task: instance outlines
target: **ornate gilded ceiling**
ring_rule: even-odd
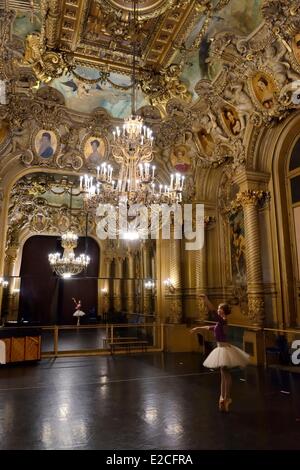
[[[132,0],[34,0],[35,10],[30,10],[31,0],[27,1],[28,7],[26,13],[26,0],[22,1],[15,0],[10,4],[16,8],[16,18],[14,24],[14,33],[24,42],[25,54],[24,65],[31,66],[39,81],[50,83],[65,96],[67,106],[78,111],[90,112],[97,106],[103,107],[114,116],[123,117],[130,112],[130,89],[132,69],[133,41],[137,44],[136,52],[138,67],[137,78],[141,89],[139,105],[166,101],[165,89],[170,87],[169,83],[176,81],[179,92],[174,95],[189,102],[195,94],[194,87],[200,78],[214,75],[219,68],[215,65],[211,67],[207,63],[210,40],[218,31],[230,28],[239,32],[252,31],[260,21],[260,0],[138,0],[138,25],[134,28],[132,17]]]
[[[300,7],[298,0],[250,0],[198,1],[171,1],[167,9],[156,16],[153,9],[150,17],[140,18],[138,32],[140,51],[138,62],[139,111],[153,130],[155,138],[154,157],[167,174],[175,168],[184,171],[191,176],[189,194],[193,194],[194,177],[198,168],[225,165],[234,170],[241,167],[252,168],[257,139],[264,128],[275,125],[300,106]],[[31,18],[31,11],[1,11],[0,62],[0,78],[7,80],[8,104],[0,107],[2,122],[0,147],[2,167],[16,159],[20,165],[81,172],[89,169],[88,150],[90,138],[100,138],[103,144],[103,159],[108,157],[113,128],[117,119],[130,114],[131,80],[130,76],[131,54],[130,45],[132,31],[118,37],[114,33],[114,41],[105,24],[109,17],[124,28],[128,25],[126,8],[116,9],[113,3],[104,12],[104,19],[99,13],[105,2],[74,0],[65,1],[43,0]],[[50,134],[52,146],[51,158],[44,158],[39,148],[43,133]],[[170,35],[160,50],[154,47],[154,42],[160,38],[165,21],[170,21]],[[99,28],[99,40],[86,38],[86,32],[93,16]],[[66,15],[73,19],[72,39],[68,42],[63,39]],[[150,56],[156,53],[155,66],[151,65]]]

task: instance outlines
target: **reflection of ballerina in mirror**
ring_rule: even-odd
[[[82,307],[81,300],[76,301],[76,299],[74,298],[72,298],[73,302],[75,303],[76,309],[73,315],[75,317],[77,317],[77,326],[81,325],[80,324],[80,317],[84,316],[85,314],[86,313],[82,311],[81,308]]]

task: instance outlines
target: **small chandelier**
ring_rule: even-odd
[[[146,290],[153,290],[155,288],[155,284],[154,280],[150,279],[144,282],[144,286]]]
[[[4,287],[2,288],[7,288],[9,284],[9,282],[2,277],[0,277],[0,286]]]
[[[74,275],[76,275],[86,269],[90,261],[89,255],[82,254],[76,258],[75,255],[74,250],[77,246],[78,241],[78,237],[75,233],[70,231],[62,235],[61,240],[61,244],[64,249],[63,256],[59,253],[50,253],[48,256],[50,265],[55,273],[66,279],[70,278]]]

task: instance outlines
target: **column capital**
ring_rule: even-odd
[[[261,205],[261,206],[270,200],[270,192],[261,190],[253,190],[249,189],[245,191],[243,191],[238,193],[234,202],[233,201],[233,205],[240,206],[244,208],[245,207],[250,205],[255,206]]]
[[[242,169],[235,175],[233,179],[234,183],[238,184],[241,190],[243,191],[247,189],[254,188],[258,190],[261,189],[265,189],[270,179],[270,174],[266,173]]]

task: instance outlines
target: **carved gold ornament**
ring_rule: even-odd
[[[48,83],[64,74],[72,71],[74,67],[73,58],[70,53],[47,51],[42,42],[40,33],[34,33],[27,36],[25,46],[24,61],[24,65],[30,65],[37,79],[43,82]]]

